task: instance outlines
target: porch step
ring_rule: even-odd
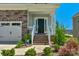
[[[38,35],[35,35],[33,43],[35,45],[48,45],[48,36],[44,34],[39,34],[41,35],[36,34]]]

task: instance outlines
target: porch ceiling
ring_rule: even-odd
[[[59,7],[59,4],[41,4],[43,3],[39,4],[30,4],[32,3],[28,4],[29,3],[25,4],[0,4],[0,10],[27,10],[31,12],[32,11],[51,11],[51,10]]]

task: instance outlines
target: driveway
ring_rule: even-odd
[[[16,56],[23,56],[25,54],[25,51],[27,51],[28,49],[33,48],[35,47],[36,52],[38,54],[44,51],[43,50],[45,47],[49,47],[49,45],[33,45],[31,47],[26,47],[26,48],[17,48],[15,49],[15,54]],[[11,49],[11,48],[14,48],[16,45],[13,45],[13,44],[12,45],[11,44],[9,45],[9,44],[6,45],[6,44],[0,44],[0,53],[1,53],[1,50],[3,50],[3,49]],[[2,55],[0,54],[0,55]]]

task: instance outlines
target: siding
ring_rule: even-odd
[[[79,38],[79,18],[78,17],[74,17],[73,20],[73,36]]]

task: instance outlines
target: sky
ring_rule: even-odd
[[[73,28],[72,23],[73,25],[72,19],[73,21],[73,17],[78,11],[79,13],[79,3],[61,3],[59,8],[56,9],[56,18],[57,22],[61,24],[62,26],[63,24],[66,29],[70,29],[71,30]]]

